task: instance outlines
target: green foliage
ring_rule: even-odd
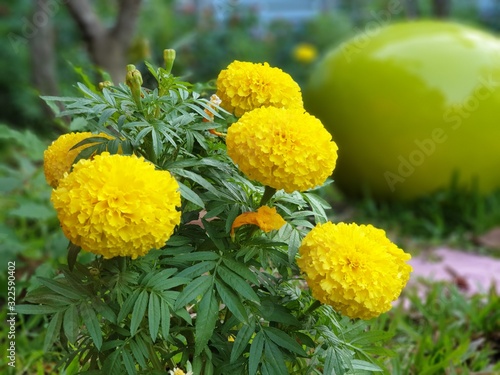
[[[417,288],[406,290],[401,305],[387,314],[385,323],[382,318],[373,324],[393,332],[395,336],[389,345],[397,354],[388,361],[388,373],[396,375],[403,374],[422,374],[497,373],[500,369],[498,361],[500,350],[498,343],[498,332],[500,332],[500,296],[492,289],[487,293],[467,296],[454,285],[437,283],[433,284],[419,284]]]
[[[213,129],[223,132],[236,119],[206,99],[212,87],[202,85],[200,94],[189,84],[160,68],[146,64],[157,85],[151,89],[143,88],[139,104],[126,85],[112,86],[99,91],[81,84],[77,85],[83,97],[73,98],[44,97],[51,102],[62,102],[66,106],[59,116],[77,116],[84,129],[108,133],[112,138],[97,137],[81,142],[90,144],[78,157],[83,158],[102,152],[142,155],[161,169],[170,171],[178,180],[183,201],[181,224],[163,249],[153,251],[137,259],[92,257],[89,262],[71,245],[68,266],[59,267],[59,274],[52,278],[37,277],[38,286],[31,289],[17,309],[18,313],[51,316],[45,332],[44,350],[60,346],[63,357],[58,365],[61,370],[78,361],[81,373],[135,374],[191,366],[195,374],[357,374],[383,371],[374,358],[390,354],[378,345],[389,337],[386,332],[370,330],[367,323],[343,318],[330,307],[322,306],[313,298],[299,272],[295,259],[301,239],[317,223],[327,221],[328,204],[313,191],[289,194],[274,191],[248,180],[229,159],[225,150],[224,138],[209,131]],[[241,212],[254,211],[264,203],[276,207],[287,223],[281,229],[265,233],[254,226],[243,226],[232,233],[232,223]]]
[[[380,223],[389,228],[396,228],[401,234],[430,239],[448,239],[453,236],[458,237],[463,243],[471,233],[477,235],[483,233],[500,223],[500,192],[496,191],[486,195],[479,192],[474,186],[468,190],[457,188],[456,179],[452,179],[449,188],[409,201],[394,201],[378,202],[368,197],[357,203],[359,220]]]

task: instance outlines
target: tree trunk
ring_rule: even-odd
[[[31,67],[32,81],[34,86],[41,95],[57,96],[59,94],[56,70],[56,59],[54,33],[54,29],[52,19],[46,12],[50,0],[35,0],[34,14],[45,15],[44,22],[39,22],[37,30],[29,40],[29,45],[31,61]],[[48,106],[43,103],[44,111],[50,119],[54,115]]]
[[[433,0],[432,3],[433,11],[433,15],[439,18],[446,18],[450,15],[451,7],[450,0]]]
[[[408,19],[414,19],[419,17],[420,13],[418,5],[418,0],[406,0],[405,3],[405,8],[406,14]]]
[[[71,15],[77,24],[81,32],[88,49],[92,62],[99,68],[110,74],[113,81],[116,84],[125,80],[127,60],[127,52],[130,46],[135,30],[142,0],[121,0],[119,3],[119,8],[116,20],[113,26],[109,28],[105,28],[88,0],[67,0],[66,5]]]

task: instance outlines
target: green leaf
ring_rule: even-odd
[[[297,354],[306,358],[307,354],[303,349],[293,338],[283,331],[276,328],[270,327],[266,327],[264,331],[266,335],[270,339],[277,345],[288,350]]]
[[[54,217],[54,210],[45,205],[32,202],[27,202],[20,205],[20,206],[9,211],[9,215],[18,217],[22,218],[38,220],[46,220]]]
[[[147,359],[148,358],[142,350],[143,346],[143,343],[139,336],[135,336],[134,339],[130,340],[130,348],[134,357],[136,361],[142,368],[146,368],[147,367],[145,359]]]
[[[100,325],[96,314],[93,308],[85,303],[80,305],[81,312],[81,316],[86,327],[95,345],[98,350],[102,347],[102,333]]]
[[[146,275],[146,278],[140,283],[143,284],[145,283],[146,288],[147,287],[155,287],[157,283],[167,279],[171,276],[176,273],[177,269],[173,268],[168,268],[170,269],[165,269],[159,272],[148,274],[151,275],[148,279],[148,275]]]
[[[249,354],[249,375],[255,375],[257,371],[259,363],[260,364],[263,352],[265,337],[263,331],[259,331],[255,336],[251,344]]]
[[[324,373],[326,374],[339,375],[344,374],[344,363],[342,358],[334,348],[330,347],[326,351],[326,356],[324,364]]]
[[[239,262],[232,259],[227,258],[223,258],[223,262],[227,267],[229,269],[233,270],[233,271],[252,283],[258,285],[259,281],[255,273],[250,270],[247,265],[245,265]]]
[[[103,364],[102,371],[103,374],[112,375],[122,375],[123,371],[120,352],[119,350],[115,350],[106,358]]]
[[[21,305],[16,305],[16,312],[20,314],[24,314],[28,315],[35,314],[50,314],[55,313],[66,310],[66,306],[59,306],[37,305],[31,305],[19,304]]]
[[[148,312],[148,318],[149,330],[152,341],[156,341],[160,325],[161,317],[160,303],[160,299],[156,293],[152,292],[149,297]]]
[[[197,297],[206,293],[209,288],[211,287],[212,283],[211,281],[212,277],[208,275],[202,275],[189,283],[180,294],[177,299],[174,306],[174,310],[177,311],[191,302]]]
[[[63,320],[63,312],[57,312],[52,318],[45,332],[45,338],[43,347],[46,352],[50,350],[55,341],[59,338],[61,329],[61,325]]]
[[[294,228],[294,229],[291,230],[288,242],[289,243],[288,248],[288,258],[291,263],[293,263],[298,252],[298,250],[301,244],[301,237],[299,231]]]
[[[141,292],[141,289],[136,289],[132,294],[128,296],[128,297],[122,305],[117,318],[117,322],[121,322],[129,313],[133,307],[136,303],[138,297]]]
[[[64,314],[63,326],[64,332],[70,343],[74,344],[76,341],[78,336],[80,324],[78,312],[76,305],[70,305]]]
[[[80,294],[75,292],[75,290],[64,282],[60,282],[57,280],[64,280],[62,279],[58,279],[54,280],[38,276],[37,279],[40,283],[55,292],[72,299],[76,301],[81,300],[84,296]]]
[[[351,362],[352,366],[355,370],[365,370],[373,372],[382,372],[383,370],[378,366],[372,363],[362,360],[357,359],[353,359]]]
[[[185,278],[191,278],[199,276],[214,269],[217,264],[217,262],[213,261],[202,261],[204,262],[197,263],[192,266],[189,267],[180,272],[179,271],[178,277]]]
[[[303,193],[302,195],[305,199],[310,205],[312,209],[317,215],[315,215],[316,223],[324,223],[328,221],[328,217],[324,209],[331,209],[329,203],[315,194],[313,193]]]
[[[123,349],[122,352],[122,360],[128,374],[129,375],[136,375],[137,371],[135,365],[134,360],[131,354],[127,349]]]
[[[187,200],[202,208],[206,208],[204,203],[198,195],[192,190],[188,187],[182,183],[179,183],[179,189],[182,197]]]
[[[254,322],[250,322],[249,324],[245,324],[240,328],[233,345],[230,358],[230,363],[234,363],[239,359],[245,350],[251,338],[255,331],[255,326]]]
[[[222,279],[225,283],[233,288],[237,294],[240,294],[247,299],[255,302],[260,303],[259,297],[257,295],[247,282],[239,276],[225,267],[222,266],[217,268],[217,273]]]
[[[160,292],[175,288],[176,286],[187,284],[191,279],[192,278],[182,277],[172,277],[172,278],[161,280],[157,282],[152,286],[153,290],[159,291]]]
[[[143,320],[148,303],[148,294],[146,290],[141,291],[133,308],[131,317],[130,328],[130,332],[133,337],[136,333],[138,328]]]
[[[180,262],[193,261],[207,261],[211,260],[215,261],[219,259],[220,255],[214,252],[208,251],[198,251],[200,252],[195,252],[183,254],[180,254],[175,257],[175,260]]]
[[[212,336],[217,321],[219,308],[219,304],[213,290],[210,290],[204,294],[198,306],[195,328],[195,356],[198,356],[203,350]]]
[[[282,353],[279,349],[277,345],[270,341],[266,339],[265,346],[265,359],[263,364],[269,365],[272,370],[269,374],[278,375],[288,375],[288,371],[285,364],[284,358]]]
[[[160,307],[161,321],[161,330],[163,339],[165,340],[168,338],[170,329],[170,310],[168,304],[163,300],[162,299]]]
[[[215,283],[217,291],[222,301],[238,320],[243,323],[248,321],[248,315],[246,310],[244,306],[238,296],[234,293],[222,282],[216,279]]]

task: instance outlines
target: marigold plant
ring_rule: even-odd
[[[58,373],[101,374],[154,374],[235,375],[342,374],[382,372],[379,358],[387,353],[379,344],[390,333],[374,330],[363,320],[387,310],[408,279],[407,256],[374,228],[328,224],[330,205],[314,191],[326,183],[336,164],[337,146],[319,120],[303,111],[299,86],[286,74],[265,64],[235,62],[220,74],[217,85],[188,83],[170,73],[176,51],[165,51],[165,68],[145,64],[155,82],[152,87],[143,87],[142,73],[132,65],[127,66],[127,84],[76,85],[81,95],[71,98],[45,98],[67,107],[59,115],[82,117],[88,132],[107,136],[72,135],[58,154],[65,156],[72,147],[77,151],[65,168],[51,197],[63,231],[69,240],[67,262],[53,273],[55,277],[39,277],[15,311],[19,314],[43,314],[48,320],[44,351],[56,358]],[[46,159],[54,163],[59,156],[50,157]]]
[[[337,147],[330,134],[318,119],[300,109],[289,109],[270,107],[256,109],[246,113],[235,123],[229,127],[226,141],[228,154],[243,172],[251,179],[276,189],[282,189],[290,193],[296,190],[303,191],[322,185],[332,173],[335,167],[337,158]]]
[[[270,67],[268,63],[263,64],[237,61],[233,61],[226,69],[222,70],[217,78],[217,94],[221,101],[221,106],[238,117],[242,116],[246,112],[257,108],[271,106],[281,108],[301,108],[303,104],[301,90],[298,84],[294,81],[290,75],[275,67]]]

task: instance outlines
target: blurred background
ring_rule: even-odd
[[[0,262],[0,308],[5,302],[7,260],[16,260],[17,296],[20,300],[25,290],[36,282],[31,276],[35,274],[49,276],[54,272],[54,265],[65,260],[67,242],[60,231],[55,213],[50,204],[50,190],[43,177],[43,150],[60,134],[80,128],[77,120],[55,118],[52,111],[39,96],[78,96],[74,84],[87,79],[94,84],[108,78],[118,83],[124,80],[126,64],[136,64],[147,77],[143,63],[144,59],[156,65],[163,65],[162,51],[166,48],[174,48],[177,53],[173,73],[192,82],[214,80],[220,71],[235,59],[256,62],[266,61],[290,74],[301,86],[305,85],[316,62],[329,50],[364,30],[369,22],[382,26],[396,21],[426,18],[449,19],[496,34],[500,29],[500,0],[197,0],[19,0],[0,3],[0,140],[0,253],[4,261]],[[26,333],[18,336],[19,362],[32,373],[51,373],[52,361],[44,361],[43,336],[30,336]],[[417,229],[437,236],[449,235],[457,227],[449,227],[440,216],[427,221],[416,220],[405,206],[402,216],[394,216],[392,211],[376,211],[383,218],[410,218],[406,228],[415,234]],[[367,202],[363,212],[376,216],[373,202]],[[343,202],[336,202],[339,215],[350,213]],[[435,200],[425,206],[433,215],[439,206]],[[34,317],[26,324],[36,328],[43,323]],[[485,227],[499,224],[498,209],[495,217]],[[493,201],[500,208],[500,194]],[[464,211],[471,200],[465,200]],[[0,343],[3,354],[5,343]]]
[[[18,259],[18,279],[25,280],[49,260],[64,260],[67,243],[59,229],[55,213],[50,204],[50,188],[45,184],[42,167],[43,151],[51,141],[64,132],[80,129],[78,120],[55,118],[51,109],[40,99],[40,95],[57,96],[77,95],[75,82],[88,80],[94,84],[108,77],[116,83],[124,80],[126,64],[135,63],[147,77],[144,59],[160,66],[163,62],[162,49],[175,48],[177,55],[173,73],[193,82],[214,80],[220,71],[235,59],[256,62],[267,62],[288,72],[301,86],[305,85],[315,63],[324,53],[365,29],[370,21],[378,27],[401,20],[425,18],[451,19],[495,33],[500,27],[500,0],[239,0],[114,0],[102,1],[80,0],[21,0],[1,3],[0,9],[0,101],[0,254]],[[0,265],[0,281],[3,291],[5,262]],[[46,264],[47,273],[53,268]],[[44,272],[43,266],[36,272]],[[429,210],[436,210],[431,204]]]
[[[176,48],[177,56],[174,73],[192,80],[206,81],[215,78],[219,71],[235,59],[259,62],[265,61],[286,71],[302,84],[307,77],[312,64],[327,50],[362,30],[367,22],[376,21],[381,25],[404,19],[427,18],[448,18],[495,31],[499,28],[500,1],[492,0],[221,0],[147,0],[100,1],[22,0],[0,4],[0,29],[3,36],[0,41],[0,122],[18,129],[29,129],[38,134],[51,135],[55,126],[49,110],[38,100],[39,95],[69,95],[75,92],[72,86],[80,79],[78,71],[93,72],[96,63],[109,72],[115,80],[124,79],[124,63],[138,64],[145,59],[154,63],[161,63],[163,48]]]

